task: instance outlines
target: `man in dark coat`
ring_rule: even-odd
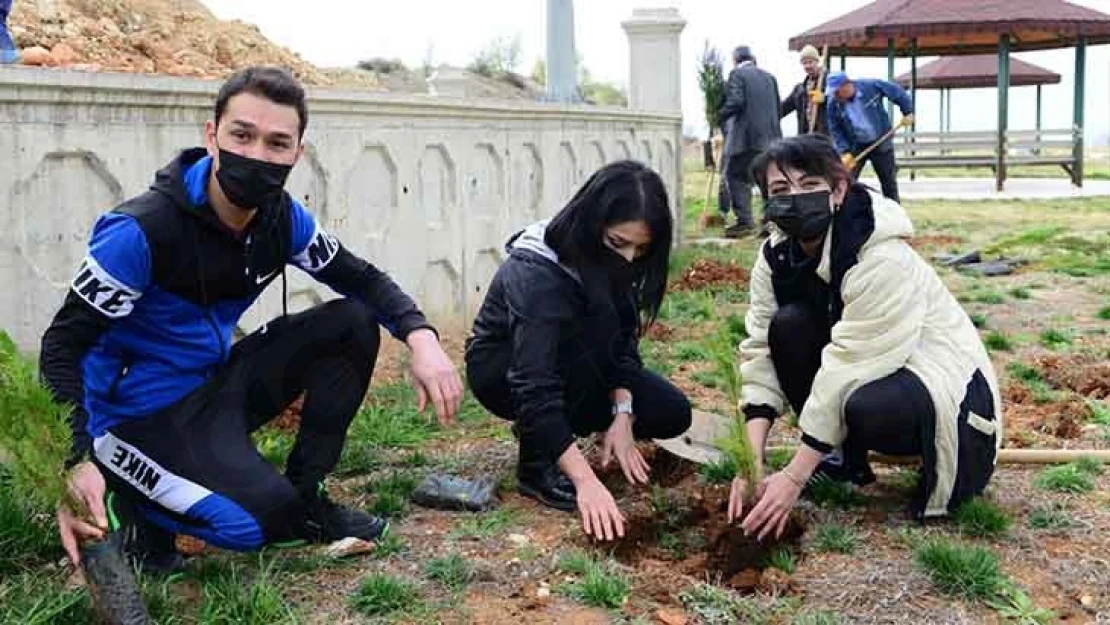
[[[737,238],[753,232],[755,228],[751,205],[753,183],[749,169],[754,157],[772,142],[782,137],[779,112],[780,98],[777,82],[771,74],[757,67],[755,57],[748,46],[739,46],[733,51],[734,66],[727,83],[725,103],[718,112],[725,135],[722,163],[722,176],[725,180],[737,222],[725,230],[726,237]]]
[[[795,86],[792,91],[781,103],[781,118],[796,112],[798,130],[797,134],[815,133],[828,136],[828,126],[825,100],[826,78],[822,69],[822,60],[816,48],[808,44],[801,50],[801,63],[807,77]],[[814,118],[810,120],[811,112]]]

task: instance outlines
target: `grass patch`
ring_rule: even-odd
[[[417,585],[410,581],[393,575],[382,573],[375,573],[364,578],[350,600],[351,608],[364,616],[380,616],[395,615],[420,609],[424,603],[422,595]]]
[[[1110,320],[1110,306],[1106,306],[1099,310],[1096,314],[1096,318],[1103,320]]]
[[[480,538],[492,536],[505,530],[519,521],[520,517],[519,511],[507,508],[499,508],[492,511],[468,517],[461,521],[451,535],[455,538]]]
[[[1005,584],[998,597],[987,601],[988,605],[996,610],[1003,621],[1017,623],[1021,625],[1045,625],[1056,622],[1058,617],[1053,611],[1036,606],[1032,599],[1025,592],[1010,584]]]
[[[777,471],[788,465],[793,456],[793,451],[785,448],[777,448],[767,451],[765,461],[767,467],[773,471]]]
[[[797,610],[800,602],[797,598],[776,598],[765,595],[747,596],[742,597],[736,593],[712,584],[702,582],[678,594],[684,609],[696,618],[696,622],[708,625],[732,625],[738,623],[757,625],[768,625],[772,623],[782,622],[786,615]]]
[[[1086,402],[1090,408],[1092,416],[1091,422],[1099,425],[1110,426],[1110,407],[1103,401],[1091,399],[1087,399]]]
[[[665,321],[688,323],[700,321],[709,321],[715,318],[717,311],[717,304],[712,294],[706,291],[677,291],[668,293],[661,306],[658,317]]]
[[[1092,474],[1075,462],[1052,467],[1043,470],[1034,478],[1034,484],[1038,489],[1056,492],[1080,494],[1092,491],[1095,485]]]
[[[976,328],[983,328],[987,325],[988,321],[987,315],[980,313],[969,314],[971,321]]]
[[[612,561],[598,562],[583,552],[575,551],[560,558],[558,566],[560,570],[578,575],[578,579],[560,586],[559,591],[586,605],[608,609],[617,609],[623,606],[629,595],[631,588],[631,581]]]
[[[994,503],[986,499],[979,497],[966,502],[958,508],[953,517],[963,534],[978,538],[998,538],[1004,536],[1008,531],[1012,523],[1012,519]]]
[[[677,344],[673,351],[674,357],[681,361],[705,361],[709,359],[709,354],[703,344],[695,342],[686,341]]]
[[[1016,299],[1022,300],[1026,300],[1031,299],[1032,295],[1031,291],[1025,287],[1017,287],[1009,291],[1010,296]]]
[[[856,491],[852,484],[832,479],[824,475],[819,475],[809,480],[802,494],[818,505],[824,507],[836,507],[845,508],[866,503],[867,497]]]
[[[241,623],[249,625],[269,625],[273,623],[284,623],[295,622],[297,616],[283,595],[279,583],[270,567],[262,567],[252,579],[244,575],[244,567],[233,562],[213,567],[213,573],[203,576],[203,600],[199,617],[201,623]]]
[[[1027,523],[1031,529],[1040,530],[1058,530],[1067,529],[1074,526],[1075,523],[1068,511],[1062,504],[1058,503],[1046,506],[1040,506],[1031,511]]]
[[[456,553],[430,560],[424,566],[424,574],[427,578],[438,582],[452,592],[458,592],[464,589],[475,577],[475,571],[471,564],[461,555]]]
[[[995,291],[986,291],[981,293],[976,294],[972,297],[972,301],[990,305],[997,305],[1005,303],[1005,296],[999,292]]]
[[[15,575],[5,575],[0,578],[0,623],[8,623],[26,625],[46,625],[72,623],[90,623],[94,621],[87,594],[84,590],[65,587],[63,578],[28,572]]]
[[[1034,396],[1035,401],[1040,404],[1048,403],[1055,398],[1056,393],[1052,386],[1047,382],[1039,371],[1035,368],[1020,362],[1015,361],[1008,364],[1006,370],[1011,377],[1021,382],[1030,389]]]
[[[674,373],[674,366],[670,356],[670,347],[665,343],[648,339],[645,339],[640,342],[640,354],[646,368],[665,377]]]
[[[737,473],[737,466],[734,459],[728,455],[723,455],[717,460],[700,466],[699,473],[707,483],[714,484],[723,484],[730,483]]]
[[[859,544],[859,535],[853,528],[837,524],[825,524],[818,527],[815,532],[814,545],[818,551],[846,554],[852,553]]]
[[[935,586],[945,594],[972,599],[987,599],[995,596],[1004,580],[996,555],[983,547],[961,544],[940,538],[927,541],[916,549],[914,555],[915,562],[930,578]]]
[[[295,440],[294,436],[276,429],[263,427],[252,434],[252,440],[259,452],[267,462],[280,469],[284,468],[285,463],[293,447]]]
[[[777,569],[789,575],[793,574],[796,570],[797,561],[793,552],[788,547],[781,547],[773,552],[768,556],[766,564],[768,567]]]
[[[51,514],[45,510],[36,510],[31,507],[25,497],[18,496],[11,480],[0,465],[0,578],[24,570],[30,571],[38,568],[49,561],[60,552],[60,547],[57,543],[57,530]]]
[[[400,553],[406,549],[406,546],[402,539],[395,533],[389,532],[385,537],[375,541],[375,545],[372,554],[375,558],[387,558]]]
[[[370,507],[370,511],[375,514],[391,517],[401,517],[407,510],[409,497],[417,485],[417,478],[411,474],[400,472],[393,472],[383,478],[369,482],[367,486],[368,490],[374,494],[374,500]]]
[[[1004,333],[997,331],[991,331],[984,339],[984,345],[989,349],[995,351],[1012,351],[1014,346],[1012,340]]]
[[[1040,339],[1042,344],[1046,347],[1053,350],[1059,349],[1070,346],[1074,340],[1071,333],[1050,328],[1043,330],[1040,334]]]
[[[849,621],[837,613],[825,611],[813,611],[811,612],[806,612],[796,615],[790,622],[791,625],[847,625]]]
[[[380,448],[413,448],[433,438],[436,434],[436,428],[431,417],[417,412],[414,393],[408,385],[401,383],[376,388],[373,394],[373,403],[360,410],[350,427],[348,438],[365,445]]]

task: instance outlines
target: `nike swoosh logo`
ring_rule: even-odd
[[[277,274],[277,270],[267,275],[263,276],[256,276],[255,281],[256,285],[260,285],[271,278]]]

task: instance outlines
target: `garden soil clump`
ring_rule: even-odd
[[[697,259],[681,275],[672,288],[678,291],[696,291],[711,288],[731,287],[742,288],[747,287],[749,280],[749,271],[735,263],[725,263],[710,259]]]
[[[697,465],[658,448],[649,460],[654,489],[641,489],[630,503],[624,505],[627,520],[625,536],[617,543],[613,555],[619,561],[632,566],[647,560],[674,563],[674,570],[744,592],[767,590],[766,585],[776,578],[773,574],[765,577],[771,555],[784,548],[797,548],[805,528],[797,513],[793,514],[781,538],[759,541],[753,536],[745,536],[739,522],[729,525],[726,520],[729,495],[729,484],[707,484],[697,473]],[[773,582],[776,591],[783,591],[781,582]],[[607,482],[624,477],[608,476]]]

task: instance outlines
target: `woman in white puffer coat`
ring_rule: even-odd
[[[743,385],[740,403],[760,462],[771,423],[789,404],[799,416],[802,444],[786,468],[757,482],[757,502],[743,522],[744,529],[762,536],[780,532],[805,483],[817,472],[863,485],[875,479],[866,460],[869,451],[922,458],[922,478],[909,509],[918,518],[943,516],[983,490],[992,476],[1003,434],[1002,410],[995,371],[972,321],[929,264],[911,248],[912,224],[901,206],[851,179],[829,141],[811,134],[784,139],[769,147],[752,166],[766,204],[765,217],[774,226],[757,259],[751,277],[751,305],[745,320],[750,337],[739,345]],[[742,518],[744,482],[734,481],[728,519]]]

